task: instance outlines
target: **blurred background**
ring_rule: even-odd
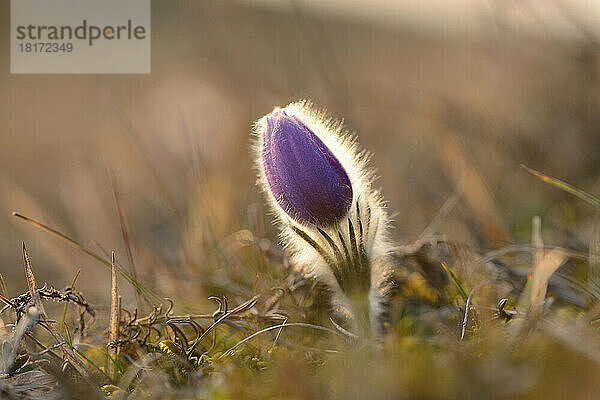
[[[121,265],[128,266],[118,207],[129,228],[134,264],[143,283],[189,307],[204,301],[220,284],[233,275],[250,287],[257,278],[241,258],[231,257],[249,236],[277,243],[277,235],[256,186],[248,146],[251,123],[274,108],[305,97],[344,121],[347,129],[357,134],[363,147],[371,151],[381,187],[395,221],[394,238],[401,244],[414,241],[460,184],[464,190],[460,201],[440,227],[440,233],[482,252],[514,243],[530,242],[532,216],[541,215],[545,242],[586,252],[597,221],[593,208],[543,183],[518,167],[522,163],[593,193],[600,194],[600,47],[600,3],[592,1],[528,1],[460,0],[454,1],[252,0],[244,1],[152,1],[152,73],[148,75],[11,75],[9,71],[9,37],[0,37],[0,147],[0,269],[12,297],[26,290],[20,242],[25,240],[39,281],[61,288],[69,284],[79,267],[82,271],[76,286],[100,307],[109,303],[109,271],[101,264],[54,237],[11,215],[14,210],[53,227],[102,255],[114,250]],[[8,1],[0,4],[1,26],[10,26]],[[122,283],[126,303],[134,300],[132,290]]]

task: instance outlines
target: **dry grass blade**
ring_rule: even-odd
[[[303,327],[335,334],[336,335],[341,337],[341,334],[331,329],[322,326],[305,323],[287,323],[283,323],[278,325],[268,327],[254,333],[238,342],[233,346],[228,349],[220,355],[217,359],[218,360],[230,354],[231,352],[244,343],[261,334],[274,330],[278,329],[282,329],[285,327],[295,327],[293,326]],[[337,353],[336,351],[332,350],[323,350],[326,352]]]
[[[64,332],[64,328],[63,328],[65,324],[67,312],[68,310],[69,302],[66,302],[63,308],[63,312],[60,327],[61,325],[61,329],[60,333],[63,334]],[[71,289],[73,289],[81,271],[79,268],[75,275],[70,286]]]
[[[600,227],[597,227],[594,232],[590,240],[589,247],[589,263],[588,280],[596,284],[600,284]],[[596,226],[598,226],[598,222],[596,219]]]
[[[108,347],[114,346],[114,359],[114,363],[118,363],[118,347],[113,345],[115,345],[119,338],[119,299],[117,285],[117,275],[115,267],[115,255],[113,251],[111,258],[112,267],[111,270],[111,306],[109,330],[109,340]],[[116,374],[116,368],[111,364],[114,374]]]
[[[192,355],[196,348],[203,338],[217,326],[231,315],[251,309],[256,303],[259,297],[258,295],[257,295],[237,306],[233,310],[227,311],[221,316],[202,333],[195,341],[190,347],[187,353],[188,357]]]
[[[560,249],[553,249],[545,254],[538,264],[534,265],[533,272],[531,278],[530,300],[529,315],[534,316],[539,316],[543,310],[543,306],[546,295],[549,279],[560,266],[566,261],[567,257]]]
[[[435,216],[421,233],[416,241],[416,243],[422,244],[432,239],[434,235],[439,229],[441,224],[452,211],[458,203],[464,192],[464,161],[460,160],[460,173],[456,181],[454,192],[451,195],[443,204]]]
[[[476,265],[482,265],[491,261],[511,254],[524,253],[531,253],[535,251],[535,247],[529,244],[517,244],[515,245],[508,245],[499,249],[490,251],[486,253],[475,261]],[[543,250],[548,250],[559,249],[569,258],[585,261],[588,261],[589,257],[587,254],[567,248],[549,245],[545,245]]]
[[[106,98],[107,102],[113,108],[123,127],[123,131],[131,142],[132,147],[140,158],[144,162],[151,177],[154,181],[157,187],[170,209],[172,210],[177,221],[180,226],[184,226],[185,224],[182,216],[178,209],[177,204],[172,196],[159,171],[156,167],[156,164],[150,155],[148,149],[144,147],[144,141],[141,139],[143,136],[124,109],[120,107],[118,102],[111,98]]]
[[[112,187],[114,197],[119,217],[123,240],[127,255],[131,275],[136,280],[138,280],[138,276],[134,261],[131,240],[130,230],[129,225],[119,193],[116,178],[112,170],[110,168],[108,171]],[[143,293],[137,286],[136,289],[136,298],[137,296],[138,307],[142,305],[141,300]]]
[[[81,244],[62,233],[29,217],[23,215],[17,212],[13,212],[13,216],[17,217],[39,228],[56,236],[84,252],[109,268],[112,267],[110,262]],[[120,268],[115,267],[117,272],[131,284],[136,288],[138,288],[159,304],[163,302],[162,298],[151,290],[147,288],[134,278]]]
[[[491,242],[500,243],[506,242],[507,234],[506,227],[493,195],[490,190],[476,162],[463,142],[456,129],[449,125],[434,123],[438,134],[434,142],[440,159],[450,177],[456,182],[460,182],[465,191],[461,190],[467,205],[469,206],[482,229],[484,234]],[[453,198],[451,198],[447,206],[452,206]],[[459,197],[454,197],[457,201]]]
[[[533,265],[538,265],[542,260],[544,256],[544,245],[542,237],[541,228],[541,218],[538,216],[534,216],[532,220],[532,245],[535,249],[533,253]]]
[[[467,329],[469,312],[471,308],[471,302],[476,288],[475,288],[473,289],[472,289],[469,295],[465,304],[465,310],[463,319],[461,327],[461,331],[460,340],[461,341],[464,339],[465,335]]]
[[[541,224],[541,220],[539,216],[534,216],[532,223],[532,268],[526,286],[521,295],[519,302],[519,309],[526,311],[530,322],[528,329],[541,317],[548,286],[549,279],[565,261],[569,258],[570,254],[562,248],[554,248],[547,251],[542,239]]]
[[[34,306],[38,308],[43,315],[45,313],[38,291],[37,291],[35,279],[27,252],[26,247],[23,241],[23,252],[25,264],[25,270],[28,287]]]
[[[521,164],[521,168],[522,168],[539,179],[571,194],[574,195],[590,204],[600,208],[600,199],[597,198],[565,182],[555,178],[546,175],[540,172]]]
[[[47,328],[53,337],[60,346],[65,356],[71,364],[83,377],[88,378],[89,376],[89,371],[83,362],[77,357],[73,351],[62,338],[56,328],[50,323],[46,323]],[[44,321],[48,320],[46,313],[37,290],[35,279],[27,252],[25,244],[23,241],[23,252],[25,264],[25,269],[28,286],[31,298],[35,306],[40,311],[40,319]]]

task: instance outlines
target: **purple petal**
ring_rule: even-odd
[[[287,115],[284,110],[277,110],[267,116],[267,127],[263,137],[263,164],[269,186],[275,198],[284,211],[297,222],[306,225],[329,226],[341,220],[349,210],[352,200],[352,187],[348,176],[338,160],[317,136],[295,117]]]

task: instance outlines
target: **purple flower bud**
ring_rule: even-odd
[[[329,226],[341,220],[347,213],[351,205],[353,193],[350,180],[342,165],[322,141],[303,123],[297,117],[286,114],[285,110],[277,109],[266,117],[266,125],[262,140],[262,161],[268,185],[274,197],[282,209],[297,222],[304,225]]]

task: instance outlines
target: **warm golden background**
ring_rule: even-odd
[[[568,240],[572,246],[585,247],[593,210],[538,182],[518,167],[522,163],[564,179],[592,193],[599,192],[600,141],[598,20],[592,1],[575,7],[557,0],[550,11],[535,2],[457,2],[455,7],[422,6],[382,1],[369,6],[351,2],[160,2],[152,4],[152,75],[10,75],[7,34],[0,43],[3,54],[0,79],[0,246],[1,272],[12,286],[24,282],[21,269],[20,240],[26,240],[42,278],[60,287],[81,267],[81,288],[95,289],[108,273],[77,252],[10,215],[15,210],[56,227],[95,249],[115,250],[120,258],[125,259],[118,216],[107,170],[114,171],[135,244],[135,258],[148,279],[158,273],[172,276],[165,290],[174,293],[179,273],[189,273],[185,285],[201,284],[203,270],[212,268],[206,248],[248,225],[249,209],[260,204],[247,148],[250,124],[275,106],[306,97],[345,120],[348,129],[357,132],[363,146],[373,152],[382,187],[396,221],[396,236],[404,242],[415,238],[454,189],[463,169],[466,196],[441,230],[487,248],[528,238],[531,215],[541,214],[546,233],[557,244]],[[8,2],[2,2],[1,25],[9,26]]]
[[[438,231],[476,254],[531,240],[533,215],[541,216],[544,242],[587,254],[600,221],[593,207],[534,178],[518,166],[525,164],[596,195],[600,191],[600,6],[591,1],[502,1],[330,0],[300,1],[152,1],[152,73],[148,75],[11,75],[9,65],[9,1],[1,1],[0,72],[0,270],[11,298],[26,291],[20,241],[26,241],[38,281],[62,289],[81,268],[77,286],[100,311],[92,340],[103,349],[109,297],[109,271],[101,264],[53,236],[11,215],[14,210],[50,225],[106,257],[113,249],[122,268],[130,269],[110,175],[112,170],[123,212],[128,222],[135,268],[143,284],[175,300],[177,312],[212,312],[214,306],[206,298],[226,293],[231,304],[239,304],[256,292],[267,293],[283,279],[276,234],[257,189],[248,147],[251,124],[274,107],[305,97],[344,121],[372,154],[382,189],[395,220],[393,235],[400,245],[416,240],[457,187],[464,187],[463,195]],[[286,354],[287,346],[273,356],[283,358],[258,379],[247,369],[221,369],[228,372],[226,387],[231,398],[265,398],[284,389],[298,398],[321,398],[331,392],[385,399],[394,392],[421,399],[461,392],[461,398],[529,398],[533,392],[545,398],[570,398],[575,391],[583,396],[597,395],[600,373],[589,344],[558,328],[546,331],[521,352],[506,353],[502,327],[456,348],[458,322],[452,320],[435,332],[413,332],[409,312],[397,329],[388,359],[368,366],[371,385],[361,384],[365,370],[351,362],[361,357],[333,358],[323,370]],[[457,271],[468,289],[488,280],[487,272],[456,263]],[[420,311],[413,313],[426,326],[432,314],[461,316],[462,302],[456,307],[443,305],[429,314]],[[572,297],[573,291],[562,294],[574,321],[585,301],[600,296]],[[527,256],[508,259],[508,266],[524,281],[532,260]],[[597,284],[580,281],[587,266],[582,264],[570,283],[574,288],[596,290]],[[480,304],[492,307],[507,292],[499,283]],[[129,310],[135,305],[134,291],[121,279],[120,291]],[[276,274],[258,249],[275,251]],[[443,350],[421,345],[414,349],[406,343],[425,343],[433,337]],[[563,283],[574,267],[570,264],[562,269]],[[50,315],[58,319],[62,305],[50,309]],[[232,337],[220,347],[221,351],[239,339]],[[211,382],[222,389],[218,373]],[[240,338],[258,329],[251,326]],[[242,355],[234,362],[246,365]]]
[[[131,233],[135,264],[142,281],[185,306],[202,305],[222,278],[246,267],[240,260],[222,258],[249,230],[261,229],[264,210],[247,148],[251,123],[278,105],[307,97],[336,117],[344,117],[347,128],[357,133],[362,145],[373,153],[373,162],[395,223],[394,236],[402,244],[416,239],[461,180],[465,195],[441,226],[440,232],[482,251],[531,240],[531,217],[541,215],[545,242],[586,252],[598,221],[591,206],[540,182],[518,167],[522,163],[567,181],[591,193],[600,193],[600,12],[594,2],[474,1],[445,2],[291,1],[154,1],[152,12],[152,73],[148,75],[10,75],[8,33],[0,38],[0,184],[0,270],[13,296],[25,290],[20,241],[26,241],[39,280],[60,288],[68,285],[79,267],[82,271],[77,285],[101,310],[108,303],[109,271],[79,251],[11,215],[14,210],[52,226],[101,254],[115,250],[122,265],[128,264],[109,172],[113,172]],[[10,26],[7,0],[0,5],[0,26]],[[264,219],[265,236],[276,242],[276,233],[267,214]],[[239,280],[251,285],[255,274],[246,268]],[[127,303],[133,301],[132,291],[123,283]]]

